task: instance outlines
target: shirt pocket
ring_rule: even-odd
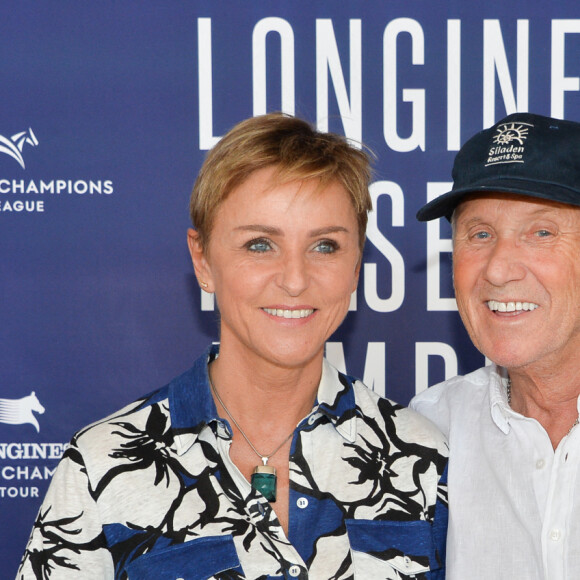
[[[436,557],[431,524],[425,521],[409,521],[345,520],[352,554],[355,578],[365,579],[369,578],[391,580],[407,579],[428,580],[443,577],[435,571],[443,570]]]
[[[232,535],[205,537],[151,552],[140,557],[125,567],[129,580],[206,580],[216,577],[229,570],[236,570],[243,578],[243,574]]]

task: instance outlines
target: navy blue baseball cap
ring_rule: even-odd
[[[452,172],[453,182],[452,190],[431,201],[417,212],[418,221],[428,221],[445,216],[449,220],[456,207],[466,195],[475,196],[491,192],[517,194],[580,206],[580,123],[562,120],[529,113],[515,113],[504,118],[493,126],[478,133],[466,142],[456,156]]]

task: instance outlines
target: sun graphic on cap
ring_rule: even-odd
[[[528,126],[521,124],[511,123],[504,123],[497,128],[497,133],[494,137],[494,143],[499,144],[507,144],[513,141],[517,141],[521,146],[528,135]]]

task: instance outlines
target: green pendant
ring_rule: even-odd
[[[256,466],[251,477],[251,486],[262,494],[268,502],[276,502],[276,482],[277,484],[276,470],[273,466],[263,465],[261,466]]]

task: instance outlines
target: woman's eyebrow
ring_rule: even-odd
[[[315,237],[335,233],[349,233],[349,231],[346,227],[342,226],[327,226],[311,230],[309,233],[310,237]]]
[[[263,233],[270,235],[276,235],[283,236],[285,232],[281,229],[276,227],[259,224],[248,224],[235,227],[235,231],[247,231]],[[309,237],[314,237],[336,233],[349,233],[349,230],[343,226],[324,226],[326,227],[317,228],[308,232]]]
[[[271,235],[283,235],[283,231],[280,229],[272,226],[268,226],[259,224],[246,224],[248,225],[243,225],[235,228],[236,231],[247,231],[265,233]]]

